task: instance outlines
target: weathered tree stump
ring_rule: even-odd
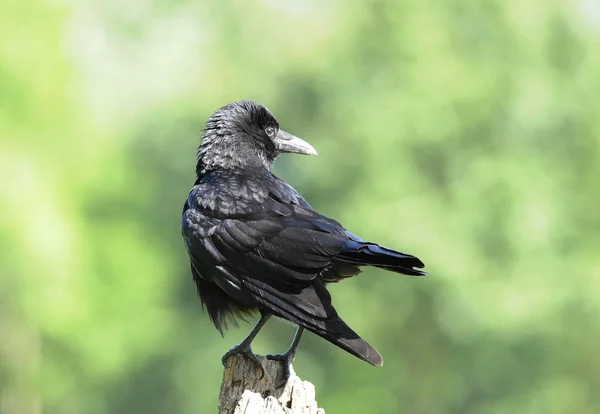
[[[265,369],[265,376],[261,379],[261,372],[252,362],[240,354],[230,357],[224,371],[224,375],[219,398],[219,414],[325,414],[324,410],[318,407],[315,397],[315,389],[313,384],[307,381],[302,381],[293,370],[286,384],[279,388],[275,387],[280,383],[284,373],[284,367],[281,361],[269,360],[264,357],[258,357]]]

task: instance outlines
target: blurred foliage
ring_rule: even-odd
[[[375,369],[312,335],[305,336],[295,365],[297,373],[316,384],[319,403],[331,413],[600,413],[600,259],[600,52],[600,9],[594,0],[466,1],[283,1],[160,0],[59,2],[7,0],[0,7],[0,271],[0,413],[215,413],[221,375],[220,356],[248,333],[250,325],[232,329],[223,340],[200,309],[180,234],[180,209],[194,178],[195,151],[205,119],[217,108],[236,99],[254,99],[268,106],[287,130],[310,141],[320,153],[318,158],[283,156],[275,172],[296,187],[316,209],[343,222],[353,233],[420,256],[426,262],[429,278],[408,278],[373,270],[332,287],[335,303],[346,321],[382,352],[386,364]],[[257,352],[282,352],[290,342],[294,329],[272,321],[256,341]]]

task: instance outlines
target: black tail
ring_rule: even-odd
[[[424,264],[417,257],[399,252],[373,243],[358,241],[350,241],[338,255],[336,259],[358,265],[372,266],[403,274],[415,276],[426,276],[425,272],[413,268],[423,268]]]
[[[379,352],[356,333],[340,318],[331,303],[331,296],[322,284],[311,285],[298,294],[292,294],[284,293],[261,281],[247,278],[243,280],[243,285],[254,295],[257,302],[276,315],[299,325],[318,335],[357,357],[375,366],[383,365],[383,360]]]
[[[380,353],[375,348],[362,338],[355,332],[339,317],[329,321],[329,325],[336,324],[340,332],[333,334],[328,331],[322,331],[312,330],[317,334],[330,342],[362,360],[367,362],[375,366],[383,366],[383,359]]]

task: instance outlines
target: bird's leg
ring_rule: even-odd
[[[256,365],[261,371],[261,379],[265,376],[265,371],[260,361],[252,351],[251,344],[258,333],[270,318],[272,316],[267,314],[262,314],[260,319],[252,330],[242,342],[229,350],[228,352],[223,355],[222,360],[223,365],[227,366],[227,360],[234,355],[239,354],[243,355]]]
[[[304,328],[299,326],[296,331],[293,341],[288,350],[283,354],[271,355],[267,355],[266,358],[270,360],[279,360],[283,362],[284,366],[284,375],[281,381],[276,387],[279,388],[286,384],[291,375],[291,365],[295,358],[296,354],[297,348],[299,344]]]

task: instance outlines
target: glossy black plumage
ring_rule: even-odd
[[[367,265],[409,275],[424,275],[422,262],[415,257],[364,241],[350,233],[340,223],[316,213],[296,190],[270,172],[274,159],[282,152],[317,153],[307,143],[282,131],[271,113],[259,103],[240,101],[221,108],[209,120],[198,152],[197,179],[183,208],[182,233],[191,261],[192,274],[202,301],[216,327],[222,332],[232,318],[259,310],[261,314],[279,316],[315,333],[354,355],[374,365],[382,365],[380,354],[343,322],[332,305],[326,284],[359,274],[361,266]]]

